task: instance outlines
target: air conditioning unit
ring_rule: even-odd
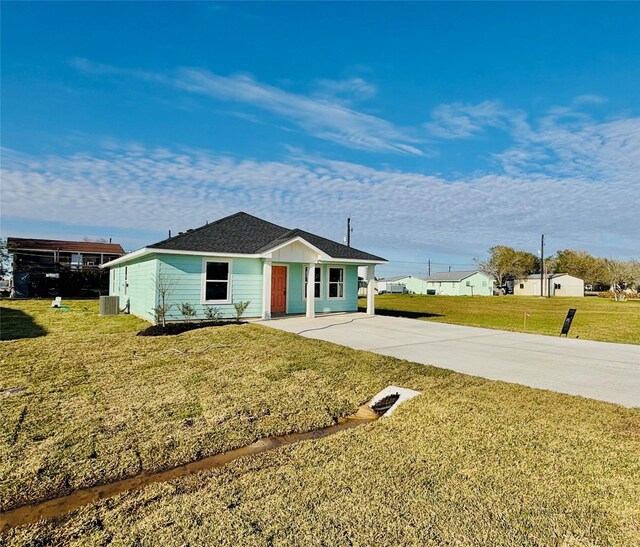
[[[119,296],[100,296],[99,305],[99,316],[113,316],[119,314]]]

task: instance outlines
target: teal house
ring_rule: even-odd
[[[493,277],[481,271],[454,271],[452,272],[441,272],[428,277],[424,281],[424,289],[427,294],[436,295],[459,296],[493,296],[494,281]]]
[[[166,320],[177,321],[185,319],[180,310],[182,304],[188,303],[194,308],[198,319],[205,319],[207,308],[214,309],[226,318],[235,317],[234,303],[250,302],[243,316],[270,319],[272,315],[303,314],[311,318],[317,313],[357,311],[358,267],[366,266],[366,282],[372,290],[368,291],[367,313],[374,313],[374,293],[373,288],[375,265],[386,263],[385,259],[301,230],[285,228],[242,212],[240,212],[199,228],[190,230],[123,256],[102,266],[110,269],[110,295],[119,297],[121,308],[128,302],[131,313],[151,321],[156,319],[154,310],[164,300],[168,308]]]

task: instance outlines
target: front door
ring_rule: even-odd
[[[272,266],[271,300],[271,313],[286,313],[286,286],[287,270],[286,266]]]

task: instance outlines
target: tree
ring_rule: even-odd
[[[0,239],[0,278],[3,278],[8,275],[11,271],[11,256],[8,250],[7,243],[7,239]]]
[[[552,269],[553,273],[565,273],[584,280],[585,284],[590,285],[606,282],[607,275],[606,275],[603,261],[591,255],[585,251],[579,251],[568,249],[557,251],[555,258],[555,263]]]
[[[172,305],[168,303],[168,297],[173,291],[175,284],[167,274],[163,273],[159,273],[155,278],[153,283],[154,285],[157,301],[156,305],[153,309],[156,324],[160,324],[165,328],[168,311]]]
[[[640,263],[634,260],[627,261],[612,259],[600,259],[604,269],[607,281],[610,285],[610,290],[613,294],[616,301],[625,300],[625,289],[636,287],[640,279]]]
[[[495,278],[498,287],[503,287],[508,279],[522,277],[535,272],[538,268],[539,259],[531,253],[523,251],[519,251],[507,246],[495,246],[489,249],[489,258],[484,261],[476,260],[478,264],[479,269]]]

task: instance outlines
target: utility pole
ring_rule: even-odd
[[[544,297],[544,234],[542,234],[541,237],[541,241],[540,254],[541,260],[540,267],[541,271],[540,275],[541,283],[541,297]]]
[[[431,261],[432,260],[428,259],[428,277],[432,276],[431,275]]]
[[[351,220],[349,217],[347,220],[347,230],[346,243],[347,247],[350,247],[351,239],[351,234],[352,230],[351,225]]]

